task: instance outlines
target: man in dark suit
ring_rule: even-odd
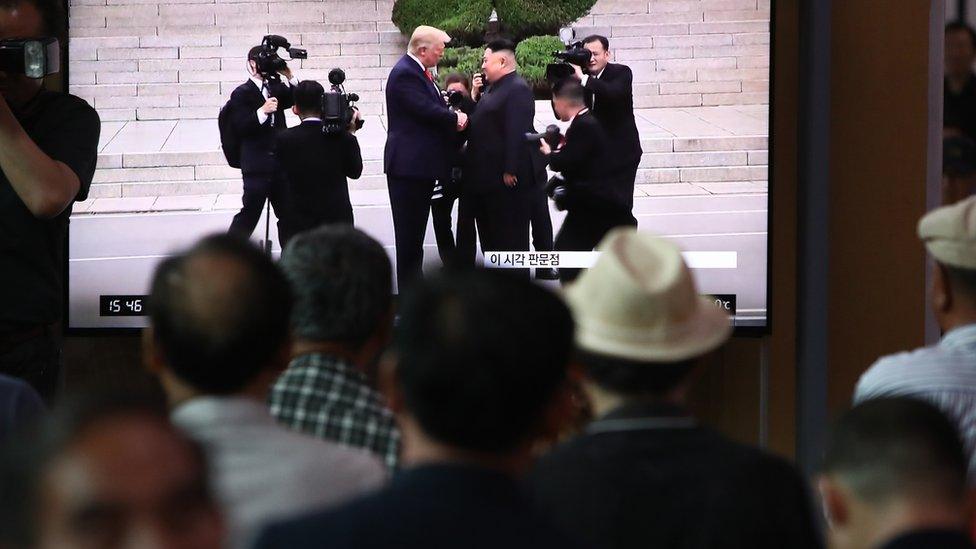
[[[553,91],[553,106],[559,119],[570,124],[563,145],[553,151],[544,140],[540,140],[541,152],[548,156],[550,168],[564,177],[564,193],[557,202],[557,206],[568,211],[555,242],[555,251],[591,251],[612,228],[620,226],[636,226],[637,222],[631,213],[631,204],[625,198],[630,188],[622,178],[606,172],[607,159],[613,146],[608,140],[602,127],[585,103],[585,91],[575,79],[565,79],[555,85]],[[560,280],[565,284],[578,277],[579,269],[560,268],[559,272]]]
[[[299,82],[287,66],[279,73],[284,79],[258,71],[257,58],[263,47],[255,46],[248,53],[248,66],[251,77],[232,92],[227,108],[232,109],[231,120],[235,132],[242,137],[240,158],[243,183],[242,210],[233,218],[229,232],[249,237],[254,230],[261,215],[266,200],[270,200],[278,219],[279,237],[283,246],[292,233],[282,220],[288,217],[289,205],[273,150],[273,140],[275,133],[286,128],[284,111],[294,105],[292,89]]]
[[[529,219],[533,196],[538,190],[544,171],[539,168],[545,163],[535,145],[526,141],[525,134],[533,132],[535,105],[532,92],[525,80],[518,75],[513,42],[503,39],[491,42],[486,49],[482,68],[491,85],[481,96],[471,120],[465,170],[465,184],[462,196],[462,207],[475,219],[482,250],[513,251],[529,249]]]
[[[518,482],[524,468],[532,462],[534,441],[556,429],[562,421],[561,403],[570,396],[566,390],[572,339],[572,319],[560,298],[531,282],[489,271],[466,270],[448,273],[430,281],[418,281],[401,303],[400,320],[389,359],[381,365],[380,383],[403,431],[402,470],[385,489],[333,511],[322,511],[269,528],[259,539],[256,548],[420,548],[513,549],[572,548],[575,544],[554,530],[527,501]]]
[[[586,74],[577,66],[573,65],[576,77],[588,92],[587,104],[590,108],[594,117],[602,124],[613,151],[608,158],[607,172],[621,179],[628,185],[622,189],[621,197],[626,199],[629,209],[633,208],[633,193],[636,176],[643,152],[635,120],[633,100],[633,73],[627,65],[610,63],[609,41],[605,36],[592,35],[583,39],[584,47],[593,53]]]
[[[294,111],[302,121],[300,125],[283,131],[276,135],[274,150],[279,163],[286,176],[287,194],[292,200],[292,219],[287,222],[295,233],[315,228],[324,224],[337,223],[354,224],[353,211],[350,201],[347,178],[358,179],[363,172],[363,163],[359,144],[355,135],[358,110],[354,112],[353,120],[347,131],[327,134],[323,132],[322,113],[321,106],[324,89],[317,81],[304,81],[296,86]]]
[[[398,291],[405,289],[413,280],[422,276],[423,245],[435,182],[450,177],[450,156],[454,141],[454,133],[467,127],[466,113],[451,111],[443,100],[430,72],[437,64],[443,55],[445,44],[451,39],[446,33],[433,27],[419,26],[410,38],[408,52],[399,60],[390,73],[385,90],[388,119],[388,131],[384,159],[384,170],[387,175],[396,244],[396,264]]]

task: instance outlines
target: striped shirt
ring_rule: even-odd
[[[937,406],[956,422],[970,456],[970,476],[976,481],[976,425],[976,323],[953,329],[944,335],[938,344],[908,352],[882,357],[863,374],[855,389],[855,403],[874,398],[886,396],[908,396],[920,398]]]

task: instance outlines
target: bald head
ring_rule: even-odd
[[[154,277],[150,299],[150,316],[153,342],[166,368],[178,378],[200,392],[210,394],[231,394],[241,390],[265,370],[277,367],[276,359],[288,343],[288,321],[291,309],[291,292],[286,278],[266,255],[245,240],[227,235],[218,235],[204,239],[188,251],[170,258],[160,265]]]

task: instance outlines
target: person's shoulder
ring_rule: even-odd
[[[604,75],[615,76],[628,75],[632,76],[632,69],[627,65],[619,63],[608,63],[605,69]]]
[[[309,474],[317,474],[351,481],[355,480],[376,480],[381,483],[385,475],[385,469],[379,461],[366,451],[343,446],[337,443],[313,437],[293,431],[284,427],[278,428],[279,447],[289,448],[295,467],[303,469]]]
[[[910,388],[924,378],[934,382],[944,374],[951,374],[952,366],[961,364],[960,359],[936,345],[898,353],[881,357],[863,373],[857,384],[855,392],[855,400],[859,401],[870,397],[896,393]],[[972,366],[976,359],[966,356],[961,360]],[[951,379],[945,379],[946,383],[955,384]],[[972,380],[976,384],[976,376]]]
[[[257,90],[257,88],[252,81],[248,80],[239,85],[232,91],[231,96],[231,100],[238,99],[249,93],[252,89]]]
[[[57,116],[64,118],[72,118],[76,119],[80,118],[95,124],[100,124],[100,118],[96,110],[85,100],[72,94],[50,91],[43,91],[43,99],[45,103],[45,109],[57,113]]]
[[[378,520],[395,520],[396,515],[386,512],[384,508],[390,507],[391,503],[384,491],[359,497],[337,508],[315,511],[305,515],[272,524],[264,530],[255,546],[258,549],[280,548],[299,549],[306,547],[320,547],[325,544],[335,548],[349,547],[354,543],[370,546],[368,538],[378,532],[376,528],[382,529],[383,524],[373,524]]]

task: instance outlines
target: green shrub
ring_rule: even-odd
[[[416,27],[423,24],[435,26],[447,32],[452,38],[452,45],[483,46],[487,22],[494,5],[501,23],[501,34],[517,41],[535,35],[557,34],[559,28],[575,21],[587,13],[596,0],[493,0],[412,0],[396,0],[393,9],[392,21],[404,35],[410,35]]]
[[[552,52],[564,50],[564,45],[557,36],[532,36],[520,42],[516,48],[516,56],[520,74],[533,88],[537,94],[548,87],[545,80],[546,65],[553,62]]]
[[[573,22],[586,15],[595,3],[595,0],[495,0],[496,8],[502,27],[503,33],[513,37],[517,40],[530,36],[556,34],[560,28]]]
[[[447,48],[438,66],[438,83],[443,89],[445,80],[448,74],[455,72],[466,75],[470,79],[474,73],[481,72],[484,48],[463,47]]]
[[[452,37],[451,45],[481,45],[486,24],[493,8],[491,0],[397,0],[393,6],[392,21],[404,35],[409,36],[418,25],[429,25],[442,29]]]

